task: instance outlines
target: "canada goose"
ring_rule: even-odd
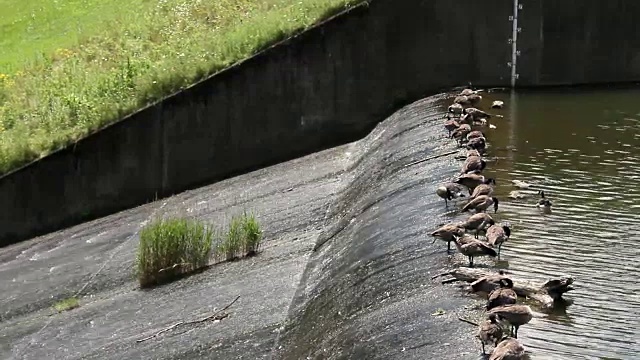
[[[496,252],[490,247],[484,243],[478,240],[474,240],[470,242],[463,243],[460,236],[453,235],[453,239],[459,252],[464,255],[468,257],[469,261],[469,266],[473,268],[473,263],[474,257],[481,256],[488,256],[493,257],[497,256]]]
[[[480,323],[478,331],[476,336],[480,341],[482,346],[482,350],[483,354],[486,354],[485,349],[485,345],[491,345],[495,347],[499,343],[503,336],[503,330],[500,324],[498,323],[496,315],[493,314],[489,316],[489,319],[481,323]]]
[[[512,304],[502,305],[494,308],[488,311],[488,314],[497,314],[498,319],[507,321],[511,325],[512,329],[511,333],[514,338],[517,338],[517,333],[519,327],[530,322],[533,317],[533,314],[530,307],[526,305]]]
[[[542,208],[543,210],[548,211],[550,210],[552,205],[551,201],[546,198],[543,190],[540,190],[538,193],[541,197],[537,204],[538,209],[539,208]]]
[[[459,145],[460,144],[462,140],[470,131],[471,133],[471,129],[470,125],[466,124],[461,124],[458,128],[453,131],[450,136],[458,141]]]
[[[485,169],[486,167],[486,161],[484,160],[479,156],[468,156],[464,162],[461,169],[461,174],[464,174],[475,171],[481,171]]]
[[[482,96],[478,94],[471,94],[467,95],[461,95],[457,96],[454,100],[454,103],[457,103],[462,105],[463,106],[475,106],[482,100]]]
[[[494,220],[489,214],[485,213],[478,213],[471,216],[465,221],[460,224],[466,230],[475,230],[475,238],[478,239],[478,233],[485,230],[489,226],[495,224]]]
[[[431,233],[434,238],[433,244],[437,240],[435,239],[439,238],[444,241],[446,241],[448,245],[447,250],[451,250],[450,245],[451,241],[454,241],[454,236],[462,236],[465,230],[459,224],[455,223],[450,223],[442,226]]]
[[[463,187],[459,184],[450,182],[448,182],[439,186],[436,190],[437,195],[445,200],[445,206],[448,206],[448,200],[452,200],[454,198],[460,197],[464,197],[464,194],[462,194]]]
[[[453,103],[455,104],[450,105],[447,110],[448,114],[447,115],[448,118],[452,115],[457,118],[459,118],[463,113],[464,108],[463,107],[462,105],[458,103]]]
[[[507,225],[497,226],[499,225],[492,225],[487,229],[486,234],[487,241],[490,245],[494,246],[498,246],[498,260],[500,257],[500,253],[502,244],[508,240],[511,234],[511,228]]]
[[[485,183],[483,183],[475,187],[471,195],[470,194],[470,199],[473,199],[479,196],[483,195],[492,196],[494,189],[493,185],[497,184],[494,178],[487,178]]]
[[[469,139],[469,140],[466,145],[467,149],[474,149],[480,152],[484,152],[486,148],[486,139],[483,137],[477,137],[475,138]]]
[[[469,115],[472,122],[474,121],[478,121],[480,119],[486,119],[490,118],[494,115],[473,107],[469,107],[463,110],[463,115]]]
[[[446,120],[444,126],[447,131],[448,131],[448,136],[451,137],[451,133],[461,125],[454,119],[448,119],[450,120]]]
[[[486,138],[486,137],[482,131],[478,130],[474,130],[472,131],[466,135],[466,139],[469,140],[475,138],[481,137]]]
[[[489,294],[487,303],[486,310],[490,310],[499,306],[511,304],[516,304],[517,300],[517,295],[513,289],[513,281],[508,278],[504,278],[499,281],[500,287],[494,290]]]
[[[481,155],[477,150],[473,149],[467,149],[466,157],[468,158],[469,157],[476,156],[481,157]]]
[[[453,181],[459,184],[463,185],[469,189],[469,194],[472,194],[475,188],[481,184],[486,183],[490,180],[479,173],[480,172],[474,171],[476,172],[470,172],[459,176]]]
[[[462,212],[468,211],[472,209],[476,210],[476,212],[482,212],[486,211],[489,207],[493,206],[494,210],[494,213],[497,213],[498,208],[499,204],[499,200],[495,197],[491,197],[486,195],[480,195],[469,202],[462,208]]]
[[[489,294],[500,286],[500,281],[506,277],[506,276],[503,270],[499,270],[498,274],[492,274],[479,278],[470,284],[470,286],[473,292],[483,292]]]
[[[465,88],[457,95],[462,96],[467,96],[475,94],[477,94],[480,92],[482,92],[482,90],[474,90],[470,88]]]
[[[525,355],[525,350],[518,340],[514,338],[508,337],[503,337],[496,346],[488,360],[519,360],[524,359]]]
[[[491,106],[491,108],[502,108],[504,106],[504,102],[499,100],[494,100]]]

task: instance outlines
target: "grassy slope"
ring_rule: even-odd
[[[172,92],[185,87],[254,53],[289,34],[302,29],[335,12],[362,0],[92,0],[0,0],[3,15],[0,19],[1,45],[0,62],[0,173],[4,173],[47,154]]]

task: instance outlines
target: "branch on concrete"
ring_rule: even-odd
[[[229,314],[225,311],[229,308],[241,297],[237,296],[233,301],[221,309],[208,316],[201,319],[187,322],[181,321],[161,330],[154,334],[144,338],[136,340],[137,343],[143,342],[149,340],[158,336],[165,332],[171,331],[179,326],[184,325],[195,324],[200,323],[211,320],[214,321],[219,321],[229,316]]]

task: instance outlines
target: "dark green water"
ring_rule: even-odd
[[[505,117],[489,120],[497,129],[485,129],[491,148],[487,151],[491,160],[485,173],[497,179],[496,196],[503,201],[496,217],[498,221],[510,221],[513,226],[513,235],[503,250],[502,266],[517,275],[541,279],[568,273],[576,279],[576,290],[565,295],[574,302],[564,309],[534,319],[518,333],[524,345],[530,350],[532,359],[640,359],[640,287],[638,278],[640,267],[640,150],[640,89],[622,90],[562,90],[547,92],[488,93],[480,107],[487,110],[493,99],[505,100],[505,108],[494,112]],[[553,203],[552,214],[543,214],[535,206],[537,190],[544,190]],[[519,189],[512,184],[512,180],[522,180],[531,184],[531,188],[521,191],[531,197],[520,200],[509,199],[509,192]]]

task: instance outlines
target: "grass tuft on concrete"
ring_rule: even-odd
[[[254,215],[245,211],[240,215],[236,215],[231,218],[228,229],[225,236],[216,248],[216,257],[222,260],[231,261],[240,258],[256,255],[259,250],[263,236],[261,226]]]
[[[100,0],[32,1],[0,0],[0,7],[4,9],[0,22],[2,32],[0,60],[0,175],[66,146],[89,134],[143,107],[209,76],[289,36],[363,0],[170,0],[150,1]]]
[[[200,221],[183,218],[173,218],[169,219],[158,219],[145,226],[141,231],[137,256],[138,278],[141,287],[147,287],[168,282],[208,265],[212,244],[214,230]]]
[[[258,253],[263,237],[263,232],[260,224],[254,214],[245,211],[241,214],[232,216],[227,231],[223,232],[217,228],[197,220],[182,217],[157,219],[148,224],[141,230],[140,239],[137,255],[137,269],[138,279],[141,287],[149,287],[169,282],[210,265],[211,253],[213,248],[216,261],[231,261],[244,257],[253,256]]]
[[[77,298],[75,297],[69,297],[54,304],[54,308],[58,313],[71,310],[72,309],[79,307],[79,302]]]

